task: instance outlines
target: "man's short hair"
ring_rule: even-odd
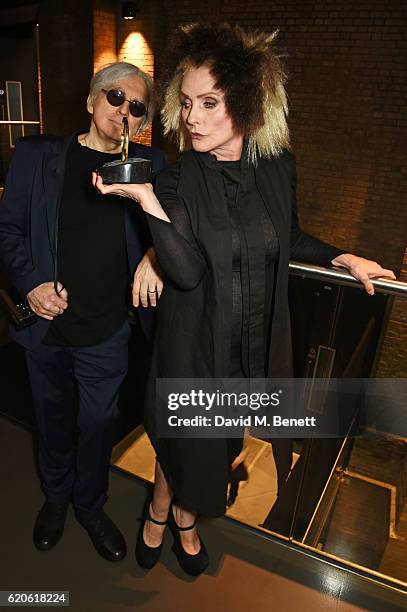
[[[118,81],[130,77],[138,77],[142,79],[146,85],[147,89],[147,113],[139,129],[140,132],[144,130],[152,119],[154,113],[153,102],[153,82],[150,76],[135,65],[128,62],[113,62],[104,66],[94,74],[90,82],[89,95],[89,102],[94,103],[97,95],[103,89],[108,90],[117,86]]]

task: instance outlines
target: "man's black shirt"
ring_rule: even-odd
[[[125,202],[120,196],[101,196],[92,185],[91,172],[108,161],[119,159],[121,155],[100,152],[81,145],[75,139],[67,153],[58,229],[58,279],[68,292],[68,307],[64,313],[54,318],[44,339],[45,344],[58,344],[68,346],[85,346],[99,344],[112,336],[123,323],[127,315],[126,298],[130,282],[126,248],[124,210]]]

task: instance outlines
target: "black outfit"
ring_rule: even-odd
[[[64,138],[42,136],[19,139],[8,173],[0,210],[0,257],[11,280],[23,298],[34,288],[55,278],[57,260],[57,278],[68,290],[68,309],[51,322],[41,317],[31,326],[20,331],[10,331],[12,337],[26,349],[26,356],[38,426],[38,454],[43,489],[52,507],[64,507],[71,499],[81,516],[98,513],[98,524],[107,534],[111,530],[101,518],[100,511],[107,498],[109,468],[119,388],[127,372],[130,327],[126,317],[126,289],[130,288],[131,276],[152,242],[145,217],[139,207],[120,198],[98,195],[91,182],[91,170],[119,156],[100,153],[77,144],[78,132]],[[151,159],[154,173],[165,167],[165,157],[162,151],[130,142],[129,156]],[[137,309],[140,323],[146,335],[152,334],[153,309]],[[78,415],[73,401],[77,397]],[[36,544],[45,545],[40,536]]]
[[[219,163],[213,155],[189,151],[157,178],[156,194],[172,223],[147,215],[158,257],[166,281],[158,312],[157,331],[146,403],[146,427],[164,473],[180,504],[203,515],[216,516],[225,512],[227,484],[233,455],[227,439],[157,438],[157,420],[166,417],[166,406],[157,402],[155,395],[155,378],[194,378],[239,376],[264,377],[289,377],[292,373],[289,311],[288,306],[288,263],[291,258],[327,266],[341,251],[302,232],[299,227],[297,214],[295,160],[287,150],[278,158],[260,159],[257,168],[246,163],[236,164]],[[234,444],[235,455],[241,449]]]
[[[265,341],[270,321],[274,280],[274,263],[278,258],[279,247],[277,237],[272,222],[256,189],[254,172],[254,168],[241,161],[218,162],[222,172],[230,219],[232,244],[232,317],[230,367],[229,377],[241,378],[248,377],[264,377],[266,368],[265,355]],[[244,427],[240,437],[227,438],[228,462],[230,465],[243,448]]]
[[[82,146],[75,139],[67,151],[64,186],[59,214],[58,267],[58,277],[63,286],[69,288],[69,309],[52,321],[44,339],[45,344],[72,346],[88,346],[103,342],[112,336],[124,322],[127,315],[126,300],[129,284],[129,274],[127,258],[124,219],[124,200],[118,196],[101,196],[90,183],[91,171],[109,161],[120,159],[120,155],[104,153]]]
[[[58,219],[58,279],[68,292],[68,308],[51,322],[41,344],[26,351],[27,366],[34,389],[33,399],[40,436],[38,459],[43,479],[43,489],[49,502],[66,505],[73,498],[77,512],[94,513],[100,511],[107,499],[109,469],[114,430],[114,419],[120,387],[127,372],[130,327],[127,317],[126,297],[130,283],[130,274],[127,259],[124,216],[125,204],[119,196],[102,197],[94,188],[91,180],[92,170],[109,161],[121,158],[119,154],[103,153],[81,146],[75,137],[66,151],[64,180]],[[72,414],[75,398],[74,379],[79,387],[77,424],[80,434],[77,448],[73,444],[75,429]]]
[[[39,435],[38,460],[42,478],[42,487],[48,501],[58,504],[67,504],[73,499],[76,510],[91,513],[99,511],[106,503],[111,452],[114,435],[114,424],[120,387],[127,372],[128,364],[128,344],[131,332],[129,324],[126,320],[107,341],[91,346],[71,346],[41,344],[25,352],[33,393],[33,399]],[[74,417],[75,388],[76,384],[78,388],[78,416]],[[80,432],[76,443],[76,426]]]
[[[256,188],[255,181],[254,168],[240,160],[235,162],[218,162],[223,175],[231,225],[232,247],[232,314],[231,357],[230,376],[265,377],[267,366],[265,356],[266,340],[270,323],[274,280],[274,264],[278,257],[279,249],[278,240],[271,220]]]
[[[42,343],[26,351],[27,364],[33,389],[33,398],[40,438],[38,459],[43,481],[43,489],[49,502],[66,505],[72,497],[77,512],[88,514],[100,511],[107,499],[109,467],[114,431],[114,421],[120,387],[127,372],[128,362],[128,343],[130,335],[126,300],[130,279],[125,236],[125,202],[117,196],[104,197],[96,192],[91,181],[91,172],[104,163],[120,158],[119,154],[102,153],[80,145],[75,137],[66,151],[64,181],[58,218],[58,279],[68,292],[68,308],[51,322]],[[78,386],[78,413],[76,424],[80,432],[77,447],[73,445],[75,434],[75,423],[72,412],[75,395],[75,380]]]

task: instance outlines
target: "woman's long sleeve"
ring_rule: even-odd
[[[171,221],[170,223],[148,213],[146,216],[152,236],[159,264],[167,281],[181,289],[190,290],[197,286],[201,280],[206,268],[206,263],[203,254],[198,245],[192,229],[190,219],[184,203],[177,193],[177,188],[179,177],[179,169],[176,165],[169,168],[156,178],[155,193],[162,207]]]
[[[294,156],[287,152],[284,153],[284,162],[291,179],[291,194],[292,206],[291,223],[290,246],[290,258],[293,260],[301,261],[317,265],[328,267],[332,265],[332,260],[346,251],[341,250],[302,231],[299,224],[297,198],[297,180],[296,165]]]

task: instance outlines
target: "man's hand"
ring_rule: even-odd
[[[140,304],[144,307],[152,306],[155,307],[161,295],[163,287],[163,283],[160,270],[156,260],[154,247],[150,247],[147,251],[137,267],[133,278],[132,295],[133,306],[138,307]]]
[[[352,276],[361,282],[364,286],[366,292],[370,295],[374,295],[374,286],[369,280],[373,278],[387,278],[393,280],[397,280],[392,270],[382,268],[381,265],[374,261],[363,258],[352,254],[347,253],[339,256],[332,260],[332,264],[335,266],[346,268]]]
[[[37,315],[48,320],[53,320],[54,317],[63,313],[68,306],[68,294],[59,281],[57,287],[58,293],[55,291],[53,282],[46,282],[32,289],[27,295],[27,300],[31,309]]]

